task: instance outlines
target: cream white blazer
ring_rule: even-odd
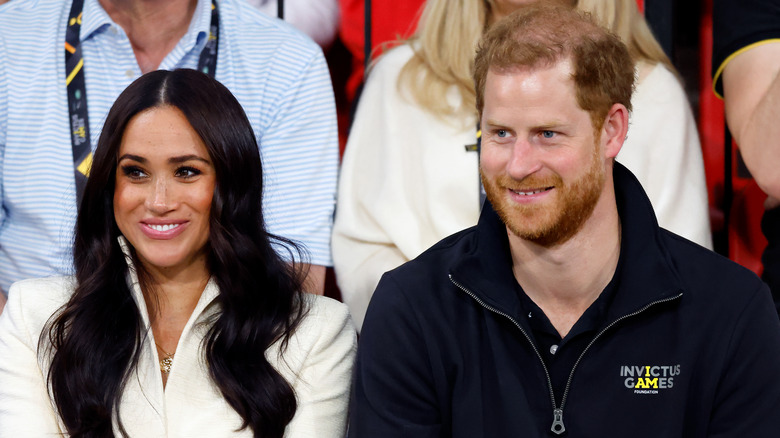
[[[140,361],[128,380],[121,402],[120,413],[123,424],[130,436],[142,438],[169,437],[252,437],[250,429],[237,432],[241,424],[240,416],[228,405],[210,378],[200,347],[207,328],[201,323],[219,311],[217,285],[211,280],[205,289],[181,336],[166,387],[163,388],[152,330],[144,339]],[[309,313],[292,337],[283,355],[279,354],[278,345],[274,344],[266,352],[267,359],[293,387],[299,405],[294,418],[287,427],[285,437],[344,437],[352,369],[356,347],[355,330],[345,305],[331,299],[306,294]],[[73,277],[54,277],[17,282],[9,291],[9,300],[0,320],[0,437],[36,437],[63,436],[63,429],[48,392],[46,380],[49,358],[38,356],[38,345],[41,332],[50,316],[66,302],[75,287]],[[135,275],[131,273],[129,280],[145,326],[149,327],[148,313]],[[120,436],[115,424],[115,436]]]

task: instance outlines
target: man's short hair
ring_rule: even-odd
[[[631,97],[634,85],[634,63],[627,49],[618,37],[594,23],[590,16],[567,7],[534,4],[522,7],[490,28],[481,39],[477,51],[473,76],[477,98],[477,109],[481,118],[484,105],[485,84],[488,71],[511,72],[515,70],[551,67],[559,62],[567,59],[571,60],[577,101],[580,107],[589,113],[595,129],[600,129],[609,110],[616,102],[631,110]]]

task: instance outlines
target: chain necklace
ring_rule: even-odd
[[[165,356],[159,359],[159,364],[161,372],[167,375],[169,374],[171,369],[175,352],[171,353],[166,352],[160,345],[155,342],[157,347]]]

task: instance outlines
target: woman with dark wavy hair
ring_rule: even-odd
[[[0,437],[36,436],[109,437],[343,436],[355,342],[354,329],[344,305],[329,299],[301,293],[302,273],[276,252],[300,253],[292,243],[266,233],[261,209],[262,179],[260,156],[252,128],[236,98],[220,83],[194,70],[153,71],[134,82],[121,94],[108,115],[99,142],[78,215],[74,242],[75,276],[21,281],[11,287],[9,303],[0,319]]]

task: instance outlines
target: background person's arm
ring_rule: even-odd
[[[307,274],[304,283],[304,291],[310,293],[318,295],[323,295],[324,293],[326,271],[326,267],[321,265],[309,265]]]
[[[339,159],[335,105],[328,69],[320,49],[311,42],[297,36],[285,41],[275,49],[278,53],[297,53],[294,57],[280,55],[272,60],[280,71],[268,74],[278,83],[274,89],[268,91],[259,110],[258,136],[263,164],[263,212],[268,232],[291,240],[301,246],[306,256],[300,261],[295,254],[279,248],[281,256],[289,260],[310,263],[304,288],[307,292],[322,294],[324,290],[325,267],[332,264],[330,245]]]
[[[780,126],[780,62],[780,41],[766,43],[752,48],[736,56],[726,64],[723,74],[724,99],[727,123],[739,147],[746,165],[762,190],[773,198],[780,198]]]

